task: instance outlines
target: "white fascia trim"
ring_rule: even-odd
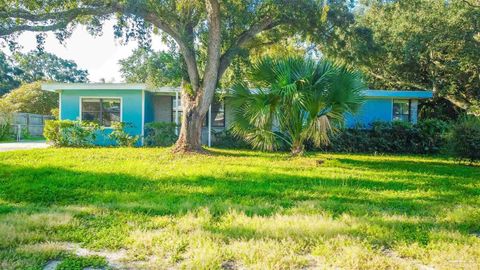
[[[47,83],[41,85],[42,90],[50,91],[71,90],[146,90],[148,85],[144,84],[118,83]]]

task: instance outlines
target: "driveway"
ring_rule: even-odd
[[[10,151],[15,150],[25,150],[41,148],[47,148],[49,145],[44,141],[36,141],[30,142],[26,141],[24,142],[16,142],[0,143],[0,152]]]

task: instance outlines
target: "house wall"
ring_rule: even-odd
[[[357,125],[367,125],[375,121],[392,121],[393,117],[393,106],[392,99],[379,99],[367,99],[356,114],[347,114],[345,123],[347,127],[351,127]]]
[[[347,114],[345,123],[347,127],[352,127],[356,125],[368,126],[371,123],[375,121],[382,121],[391,122],[393,119],[393,98],[368,98],[365,102],[360,109],[355,115]],[[418,99],[410,99],[411,101],[410,107],[411,123],[417,123]]]
[[[172,98],[171,96],[167,96],[155,95],[154,97],[153,95],[154,116],[154,121],[157,122],[171,122],[172,120]]]
[[[142,115],[142,91],[136,90],[70,90],[61,92],[61,111],[60,119],[65,120],[80,120],[80,97],[116,97],[121,98],[122,102],[121,106],[122,122],[132,123],[133,127],[127,129],[127,132],[133,135],[141,135],[143,130]],[[98,133],[96,144],[101,145],[110,145],[113,143],[107,138],[112,129],[106,128],[103,133]]]
[[[61,91],[60,99],[61,103],[61,119],[75,120],[80,119],[80,97],[118,97],[122,99],[122,121],[133,124],[133,127],[126,130],[133,135],[142,135],[143,131],[144,123],[155,122],[172,122],[172,96],[167,96],[157,95],[147,91],[139,90],[70,90],[66,91]],[[353,115],[346,115],[346,126],[351,127],[358,124],[366,126],[374,121],[392,121],[393,115],[393,98],[387,98],[375,97],[373,98],[368,98],[362,106],[357,114]],[[212,143],[215,139],[214,132],[218,132],[230,128],[233,118],[233,112],[231,104],[231,98],[226,97],[225,100],[225,128],[212,127]],[[417,120],[418,99],[411,99],[411,120],[414,124]],[[107,135],[99,135],[96,143],[100,145],[108,145],[112,143],[108,138],[108,133],[111,132],[108,128],[103,132]],[[208,128],[204,127],[202,130],[202,143],[207,144],[208,139]]]

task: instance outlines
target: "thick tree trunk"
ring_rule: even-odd
[[[208,108],[202,108],[201,97],[197,96],[197,98],[193,99],[184,91],[182,94],[182,105],[183,111],[181,128],[179,133],[179,137],[174,147],[173,152],[178,153],[184,153],[193,152],[202,153],[204,152],[201,141],[202,128]]]
[[[182,125],[178,139],[174,148],[174,152],[204,152],[201,142],[202,125],[209,107],[212,102],[219,77],[219,71],[221,52],[220,6],[217,0],[207,0],[206,4],[207,18],[209,30],[208,39],[207,58],[202,82],[198,81],[198,69],[195,54],[190,54],[190,47],[179,45],[183,54],[188,71],[191,91],[184,90],[182,93],[182,106],[183,110]]]
[[[200,153],[204,151],[201,144],[201,139],[202,127],[203,119],[198,110],[192,108],[192,109],[186,112],[183,118],[183,123],[181,126],[179,137],[174,147],[173,151],[177,153],[196,152]]]

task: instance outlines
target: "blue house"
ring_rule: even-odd
[[[59,119],[64,120],[96,121],[108,131],[113,122],[126,122],[132,125],[127,131],[133,135],[144,136],[145,124],[153,122],[173,122],[179,124],[181,120],[182,110],[180,95],[180,88],[170,87],[151,88],[144,84],[108,83],[52,83],[42,85],[42,89],[59,93]],[[417,123],[418,100],[432,98],[432,92],[426,91],[401,91],[379,90],[366,90],[364,93],[366,100],[359,112],[354,115],[347,115],[345,124],[350,127],[358,124],[366,126],[374,121],[392,121],[396,120]],[[205,122],[202,137],[204,143],[210,145],[215,139],[214,133],[227,129],[230,125],[232,120],[228,96],[221,101],[216,100],[212,105]],[[107,137],[103,136],[96,141],[100,145],[106,145],[111,144]]]

